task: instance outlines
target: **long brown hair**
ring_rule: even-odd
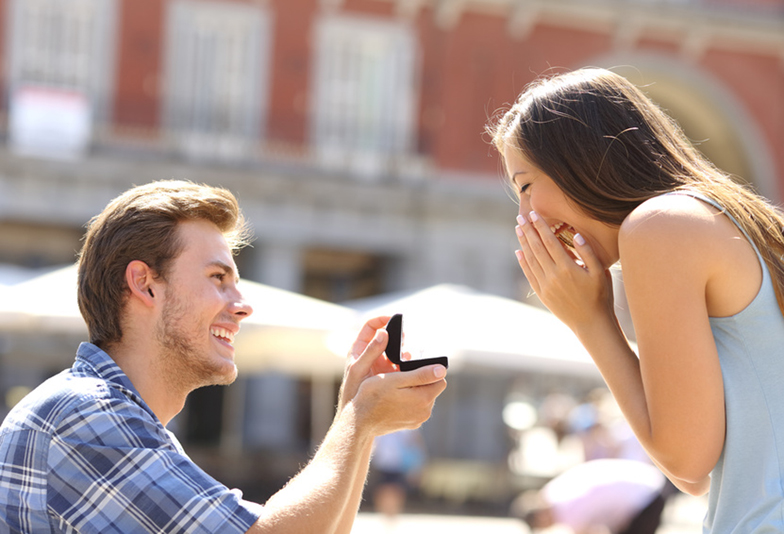
[[[517,148],[533,164],[552,179],[576,206],[591,217],[618,227],[629,213],[644,201],[667,192],[685,190],[698,192],[715,201],[736,220],[760,252],[771,273],[779,307],[784,314],[784,220],[779,210],[766,200],[718,169],[694,147],[677,124],[633,84],[621,76],[605,69],[587,68],[537,80],[528,86],[513,106],[494,124],[487,126],[494,144],[502,155],[507,145]]]
[[[79,257],[78,276],[78,305],[88,327],[90,341],[104,349],[122,338],[121,317],[129,290],[124,276],[128,264],[135,260],[143,261],[160,277],[165,280],[171,263],[183,249],[176,227],[180,221],[197,219],[213,222],[224,235],[233,253],[246,244],[251,235],[235,198],[228,190],[184,181],[160,181],[132,188],[110,202],[104,210],[90,221]]]

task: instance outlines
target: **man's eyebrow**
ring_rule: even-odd
[[[223,262],[219,260],[209,262],[208,267],[214,267],[222,269],[226,274],[233,276],[235,283],[239,282],[239,275],[232,266]]]

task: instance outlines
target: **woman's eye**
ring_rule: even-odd
[[[523,184],[520,188],[520,194],[523,194],[528,189],[531,184],[529,183],[525,183],[527,184]]]

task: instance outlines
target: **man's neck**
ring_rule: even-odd
[[[122,342],[113,345],[106,351],[130,380],[134,387],[145,402],[164,426],[182,410],[189,391],[177,386],[177,381],[172,379],[171,372],[161,363],[165,360],[151,347],[140,346]]]

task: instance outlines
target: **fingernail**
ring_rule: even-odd
[[[445,377],[446,373],[446,368],[440,365],[439,365],[435,367],[434,372],[435,377],[440,379],[441,378]]]
[[[539,220],[539,216],[537,215],[535,211],[531,211],[529,215],[530,219],[532,222],[536,222]]]
[[[516,234],[520,237],[524,236],[523,235],[523,231],[521,227],[520,226],[516,226],[515,228]]]
[[[516,218],[517,221],[520,226],[522,226],[526,224],[526,220],[525,219],[522,215],[518,215]]]
[[[523,257],[523,254],[521,250],[515,250],[515,255],[518,261],[522,261]]]
[[[585,239],[581,236],[582,235],[578,233],[574,236],[573,240],[578,246],[582,246],[585,245]]]

